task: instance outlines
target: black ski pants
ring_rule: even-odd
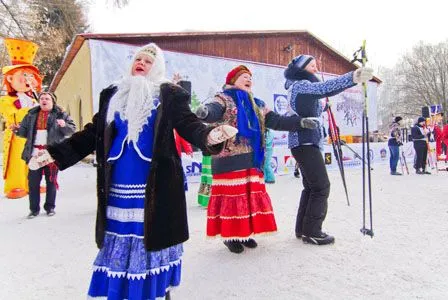
[[[316,146],[299,146],[291,149],[292,154],[299,165],[303,180],[303,189],[297,214],[295,230],[296,234],[315,235],[321,232],[322,228],[322,224],[327,214],[328,200],[330,189],[330,183],[324,161],[320,149]]]
[[[415,140],[413,145],[416,153],[415,165],[416,169],[417,170],[422,169],[420,170],[425,171],[427,158],[427,154],[428,150],[426,141],[422,140]]]

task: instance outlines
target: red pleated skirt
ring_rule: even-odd
[[[242,170],[219,174],[213,174],[211,193],[207,213],[207,237],[220,236],[225,239],[247,239],[250,235],[275,232],[277,229],[270,198],[266,191],[263,174],[260,170],[253,168],[252,169]]]

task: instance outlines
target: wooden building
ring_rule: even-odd
[[[68,50],[60,68],[52,82],[50,88],[62,100],[58,103],[67,109],[78,125],[83,125],[90,120],[93,113],[92,105],[91,72],[91,64],[89,44],[86,40],[101,40],[134,45],[142,45],[152,42],[157,43],[162,49],[185,53],[234,59],[280,66],[286,66],[292,58],[300,54],[310,54],[317,58],[320,70],[332,74],[342,74],[357,68],[351,61],[308,31],[232,31],[230,32],[187,32],[165,33],[115,34],[93,34],[89,33],[77,35]]]

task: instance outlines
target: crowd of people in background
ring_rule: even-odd
[[[403,133],[406,129],[403,123],[403,118],[400,116],[396,116],[390,126],[390,133],[388,141],[388,145],[390,153],[390,174],[393,175],[404,175],[397,171],[398,162],[407,167],[406,156],[403,149],[405,142],[412,142],[414,151],[413,166],[416,174],[420,175],[427,174],[431,174],[430,169],[438,169],[437,162],[447,162],[448,128],[448,122],[443,126],[443,113],[439,113],[439,121],[434,121],[433,118],[426,118],[422,116],[418,117],[415,123],[411,128],[409,136],[404,136]],[[435,149],[433,146],[435,143]]]

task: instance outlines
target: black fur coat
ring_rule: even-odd
[[[178,85],[168,84],[161,84],[160,103],[155,124],[152,164],[147,183],[144,216],[144,241],[147,250],[155,251],[181,243],[189,238],[187,219],[186,204],[181,160],[176,150],[173,129],[177,131],[182,137],[205,152],[213,154],[218,153],[222,149],[223,144],[212,147],[206,147],[207,136],[213,127],[207,127],[190,111],[189,104],[190,94]],[[96,243],[100,249],[103,245],[106,222],[106,208],[110,184],[111,166],[107,161],[107,156],[115,134],[113,123],[106,125],[106,118],[109,101],[116,91],[117,87],[111,86],[101,91],[99,112],[94,116],[92,122],[86,125],[82,131],[76,133],[70,138],[48,148],[51,155],[61,171],[73,165],[92,152],[96,150],[97,164],[97,194],[98,202],[96,226]]]

